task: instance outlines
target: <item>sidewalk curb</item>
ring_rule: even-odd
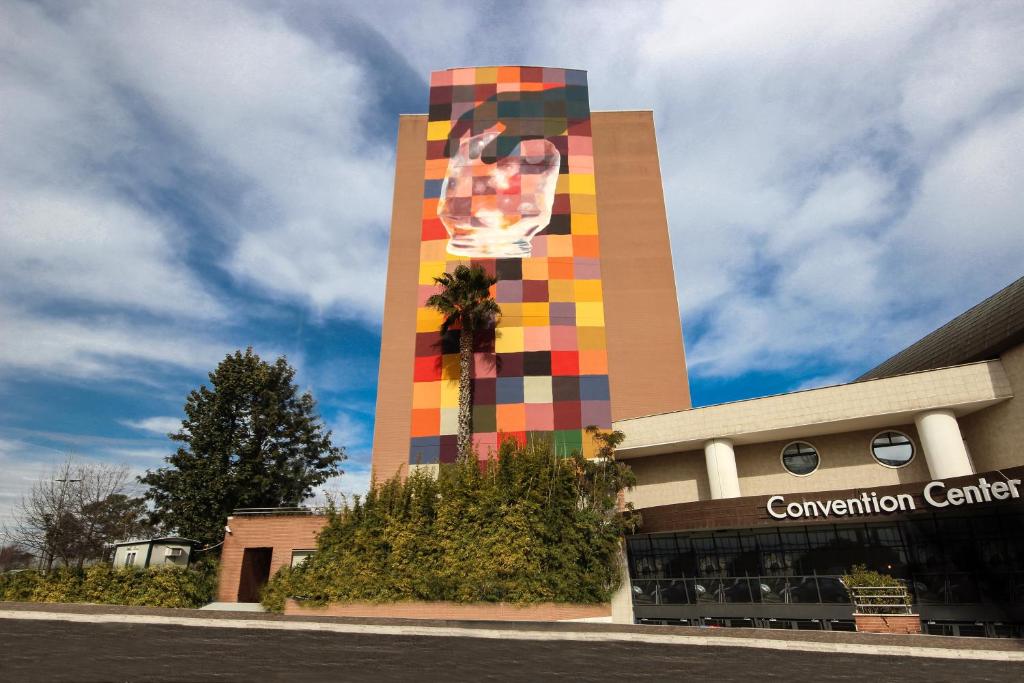
[[[477,629],[460,627],[401,625],[380,625],[302,621],[271,621],[252,619],[215,619],[153,615],[121,614],[88,614],[61,612],[0,610],[0,619],[62,621],[84,623],[152,625],[295,631],[311,631],[348,634],[476,638],[482,639],[599,642],[623,642],[691,646],[752,648],[759,649],[941,659],[963,659],[1014,662],[1024,662],[1024,652],[1007,651],[934,648],[879,644],[831,643],[793,640],[776,640],[765,638],[734,638],[713,636],[650,634],[627,632],[550,631],[534,630]]]

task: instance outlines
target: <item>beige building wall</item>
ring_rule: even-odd
[[[742,497],[751,496],[841,490],[856,487],[874,487],[928,481],[930,477],[916,429],[911,423],[887,428],[906,433],[914,443],[915,455],[911,463],[903,468],[889,468],[876,462],[870,452],[871,439],[884,429],[876,429],[802,438],[818,449],[820,460],[819,468],[808,476],[796,476],[785,470],[781,462],[781,450],[793,440],[774,441],[757,444],[737,445],[734,450]],[[640,508],[710,499],[704,450],[692,450],[686,452],[626,460],[637,476],[638,484],[627,496],[627,500]]]
[[[626,493],[626,500],[639,508],[710,499],[710,494],[703,450],[698,450],[633,459],[625,461],[632,469],[637,479],[637,486]]]
[[[1014,397],[1000,403],[959,419],[961,430],[976,471],[980,472],[1022,465],[1024,461],[1024,345],[1019,345],[1002,354],[1000,359],[1011,386]]]
[[[682,334],[653,115],[652,111],[592,112],[592,129],[612,419],[616,421],[639,416],[690,409],[691,405]]]
[[[420,254],[421,220],[424,168],[426,151],[427,119],[425,115],[401,116],[399,121],[388,270],[383,321],[372,459],[372,476],[379,481],[406,472],[410,437],[416,325],[416,301]]]
[[[612,419],[616,420],[691,408],[667,223],[652,111],[593,112],[592,123],[602,277]],[[383,323],[373,449],[373,475],[378,481],[406,471],[410,436],[416,320],[416,306],[427,116],[403,115],[399,122],[388,273]]]
[[[873,457],[870,450],[871,439],[884,429],[876,429],[803,438],[818,450],[820,463],[816,471],[806,476],[793,475],[784,469],[781,459],[781,451],[791,440],[736,446],[736,462],[742,496],[811,492],[902,484],[930,480],[928,469],[915,426],[909,424],[886,428],[905,433],[914,442],[915,454],[910,464],[900,468],[882,466]]]

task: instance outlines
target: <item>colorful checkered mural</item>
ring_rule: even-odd
[[[458,331],[440,338],[441,315],[423,305],[436,290],[433,278],[461,263],[479,264],[499,279],[493,291],[503,313],[496,329],[477,335],[474,354],[473,417],[474,443],[481,458],[486,458],[506,436],[523,440],[538,432],[550,438],[560,453],[578,450],[591,455],[594,444],[582,432],[587,425],[611,428],[608,375],[588,91],[585,71],[516,66],[454,69],[431,74],[422,225],[410,456],[410,465],[455,461],[458,406]]]

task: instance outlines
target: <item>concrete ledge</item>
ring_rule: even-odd
[[[320,617],[358,617],[503,622],[570,621],[585,619],[611,618],[610,604],[589,605],[546,603],[519,605],[503,603],[404,602],[382,603],[335,603],[322,607],[303,606],[292,600],[287,600],[284,614]]]
[[[455,621],[288,616],[277,614],[240,614],[236,612],[202,612],[198,610],[71,604],[16,603],[0,602],[0,619],[24,619],[94,623],[153,624],[199,627],[309,631],[393,635],[548,641],[632,642],[687,646],[730,647],[914,657],[1024,662],[1024,640],[829,632],[788,631],[604,624],[599,623]]]

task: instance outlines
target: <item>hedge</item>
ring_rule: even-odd
[[[622,438],[621,433],[594,433],[599,458],[587,459],[578,454],[559,458],[547,442],[535,441],[522,445],[510,440],[503,443],[497,456],[482,467],[473,459],[441,466],[437,479],[421,471],[374,486],[363,500],[357,498],[352,506],[330,512],[330,520],[318,538],[318,548],[301,566],[280,570],[265,587],[261,601],[270,610],[280,610],[288,597],[310,605],[350,601],[388,602],[404,600],[519,603],[554,602],[588,604],[607,602],[620,582],[619,556],[623,534],[636,523],[635,514],[618,508],[619,493],[636,481],[628,467],[614,460],[614,447]]]
[[[216,589],[216,567],[210,562],[188,568],[179,567],[137,568],[113,568],[108,565],[95,565],[82,570],[60,569],[47,573],[31,570],[0,575],[0,601],[84,603],[186,608],[198,607],[212,602]]]

